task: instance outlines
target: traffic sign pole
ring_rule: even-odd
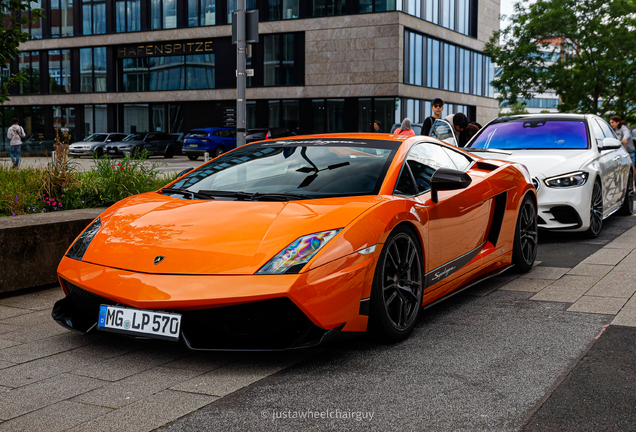
[[[236,21],[237,33],[237,122],[236,126],[237,134],[237,147],[246,144],[246,77],[246,19],[245,0],[237,0],[237,7]]]

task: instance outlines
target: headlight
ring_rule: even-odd
[[[299,272],[312,257],[338,233],[342,229],[336,229],[308,235],[302,237],[297,239],[271,259],[268,263],[263,266],[256,274],[274,274],[295,273]]]
[[[66,255],[67,257],[72,258],[81,261],[87,249],[95,236],[101,227],[101,221],[99,217],[98,219],[91,223],[87,229],[79,236],[70,249]]]
[[[575,187],[584,185],[589,177],[589,173],[580,171],[550,178],[544,180],[544,182],[548,187],[561,188]]]

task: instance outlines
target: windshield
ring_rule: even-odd
[[[91,135],[84,140],[87,142],[104,142],[106,139],[108,135],[104,134],[93,134]]]
[[[482,148],[516,150],[531,150],[552,149],[556,150],[571,149],[588,149],[588,134],[585,122],[578,120],[551,120],[521,119],[517,121],[497,123],[489,125],[481,131],[480,135],[473,141],[470,147],[475,148]]]
[[[201,168],[191,173],[173,185],[170,189],[183,189],[196,193],[204,191],[229,192],[240,192],[248,194],[293,194],[302,195],[308,198],[315,198],[377,194],[399,143],[376,140],[346,140],[347,145],[342,142],[313,139],[300,141],[283,141],[271,143],[248,145],[218,158]],[[310,145],[315,142],[323,144]]]
[[[130,134],[122,140],[125,141],[142,141],[146,135],[145,133],[133,133],[135,134]]]
[[[187,133],[186,137],[205,137],[209,134],[208,133],[207,131],[200,131],[194,130]]]

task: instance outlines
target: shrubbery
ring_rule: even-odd
[[[160,174],[157,169],[159,164],[155,162],[149,164],[145,161],[146,157],[136,158],[112,159],[104,157],[94,159],[95,167],[88,171],[80,171],[78,165],[72,161],[56,166],[50,165],[45,168],[25,168],[16,170],[6,166],[0,166],[0,216],[7,216],[63,210],[107,206],[129,196],[158,189],[176,178],[176,174]]]

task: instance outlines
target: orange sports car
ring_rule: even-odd
[[[136,337],[182,341],[192,350],[223,349],[275,350],[313,346],[342,333],[373,331],[381,340],[398,341],[407,337],[416,324],[421,310],[477,282],[511,268],[529,271],[537,253],[537,194],[523,165],[496,160],[496,153],[481,148],[472,154],[429,137],[382,134],[342,134],[303,136],[249,144],[225,154],[185,174],[161,190],[130,197],[107,209],[75,240],[58,267],[59,280],[66,297],[55,304],[52,315],[63,326],[86,333],[96,330],[122,333]]]

